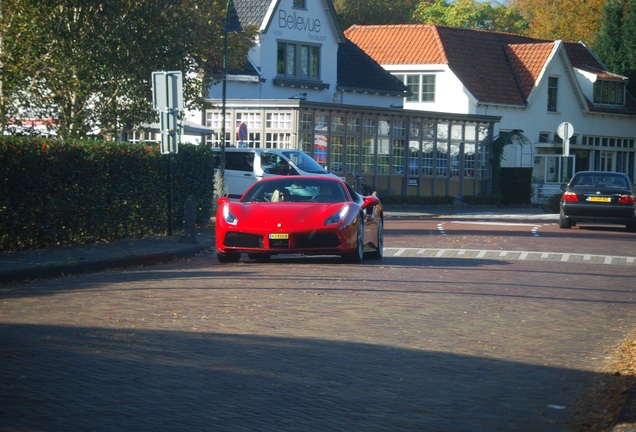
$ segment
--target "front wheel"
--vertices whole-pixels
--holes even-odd
[[[361,263],[363,259],[364,255],[364,226],[362,217],[358,217],[357,229],[356,238],[356,250],[350,253],[342,255],[343,260],[350,263]]]
[[[381,219],[378,223],[377,231],[376,248],[374,251],[369,253],[369,257],[373,259],[381,259],[383,256],[383,222]]]

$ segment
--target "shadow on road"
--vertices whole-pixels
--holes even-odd
[[[595,373],[436,352],[397,348],[360,343],[250,335],[164,331],[5,324],[0,327],[0,430],[22,430],[159,431],[163,430],[242,431],[265,430],[288,431],[378,431],[564,431],[573,414],[573,404],[585,384],[595,380]]]

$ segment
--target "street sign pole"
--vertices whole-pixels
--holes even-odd
[[[161,140],[161,153],[167,155],[167,201],[168,223],[167,231],[170,237],[173,233],[173,186],[172,175],[173,155],[178,153],[178,147],[180,143],[181,135],[180,131],[181,127],[180,123],[184,107],[183,100],[183,85],[182,72],[178,71],[169,72],[161,71],[152,73],[153,97],[153,102],[154,108],[159,114],[159,125]]]
[[[558,126],[557,131],[558,136],[563,140],[562,163],[561,182],[565,183],[571,176],[569,172],[570,171],[568,162],[570,157],[570,139],[574,134],[574,128],[572,124],[568,122],[563,122]]]

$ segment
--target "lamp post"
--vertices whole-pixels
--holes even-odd
[[[228,40],[227,42],[228,34],[228,25],[229,9],[231,0],[227,0],[225,12],[224,31],[223,61],[222,97],[222,117],[220,150],[221,162],[221,167],[222,177],[224,177],[225,163],[225,152],[226,116],[226,106],[227,84],[227,62]]]

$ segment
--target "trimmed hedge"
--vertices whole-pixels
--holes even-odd
[[[515,204],[516,205],[529,205],[533,194],[532,183],[532,168],[501,168],[500,185],[501,203],[505,205]]]
[[[13,251],[40,248],[64,244],[80,244],[110,241],[165,233],[168,225],[167,182],[168,163],[172,163],[174,226],[181,226],[184,202],[189,194],[194,195],[198,204],[197,223],[206,223],[212,215],[213,202],[213,184],[212,151],[206,146],[182,145],[178,155],[170,156],[161,155],[157,145],[83,140],[63,141],[48,139],[16,137],[0,137],[0,251]]]

